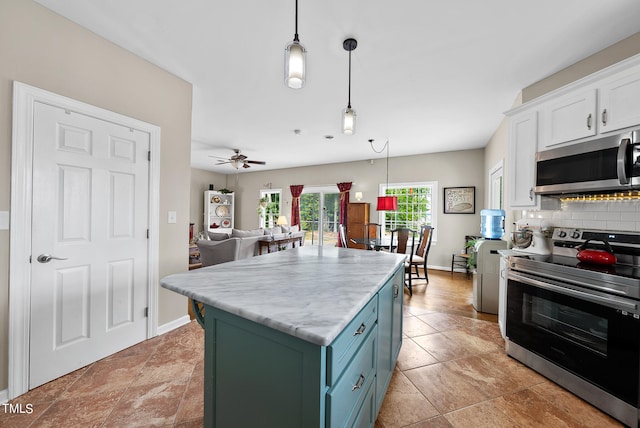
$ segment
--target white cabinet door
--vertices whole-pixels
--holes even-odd
[[[600,133],[606,133],[640,125],[640,67],[636,67],[623,76],[602,85],[600,89],[600,98],[599,121]]]
[[[589,90],[568,94],[550,102],[542,107],[542,116],[541,120],[542,132],[539,146],[539,150],[545,150],[557,145],[579,139],[596,135],[597,128],[596,111],[596,89],[589,89]]]
[[[509,166],[508,164],[509,204],[512,207],[534,207],[538,205],[539,198],[532,192],[535,185],[535,156],[537,148],[537,138],[538,130],[537,111],[529,111],[517,115],[510,118],[509,127]]]

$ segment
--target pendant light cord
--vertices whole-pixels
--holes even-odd
[[[298,0],[295,0],[295,26],[294,41],[299,42],[298,33]]]
[[[386,184],[388,188],[388,181],[389,161],[389,142],[388,138],[382,149],[379,151],[376,150],[373,145],[373,139],[368,139],[369,142],[373,151],[378,154],[383,152],[386,148]]]
[[[351,50],[349,50],[349,67],[348,86],[348,104],[347,108],[351,108],[350,100],[351,84]]]

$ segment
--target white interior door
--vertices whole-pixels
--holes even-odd
[[[34,114],[32,232],[29,387],[32,388],[141,341],[147,338],[148,263],[149,191],[149,134],[78,113],[36,102]]]

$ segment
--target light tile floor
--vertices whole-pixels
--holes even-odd
[[[411,298],[405,293],[404,339],[398,363],[376,424],[376,428],[410,427],[415,428],[438,427],[608,427],[623,426],[593,407],[505,355],[495,316],[475,312],[471,304],[471,283],[462,273],[452,276],[447,272],[429,271],[430,283],[418,282]],[[194,322],[164,335],[151,339],[28,392],[11,402],[14,406],[21,404],[23,410],[33,409],[32,413],[10,414],[0,406],[0,427],[202,427],[203,419],[203,334],[199,325]]]

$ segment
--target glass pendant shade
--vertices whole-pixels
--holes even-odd
[[[398,207],[398,202],[396,196],[379,196],[377,199],[377,211],[397,211]]]
[[[351,135],[355,132],[356,118],[356,114],[355,110],[348,107],[342,110],[342,131],[344,134]]]
[[[296,39],[287,45],[285,51],[285,83],[289,88],[298,89],[304,87],[306,78],[306,49]]]

